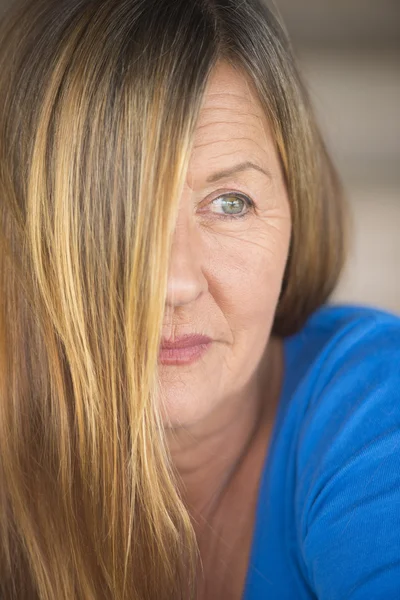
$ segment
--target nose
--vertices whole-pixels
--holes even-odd
[[[201,235],[199,230],[195,222],[194,224],[187,215],[179,219],[175,229],[170,261],[168,279],[166,304],[170,307],[182,306],[194,301],[203,293],[208,289],[207,281],[202,270]]]

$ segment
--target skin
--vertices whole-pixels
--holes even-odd
[[[199,598],[240,599],[246,573],[253,526],[258,483],[278,401],[283,369],[282,341],[270,335],[288,254],[291,231],[290,207],[277,150],[269,124],[251,82],[246,75],[224,62],[219,62],[210,78],[201,109],[185,184],[181,199],[171,258],[163,336],[172,337],[192,332],[207,334],[214,340],[209,350],[199,361],[187,366],[160,365],[162,401],[168,443],[175,466],[181,478],[183,495],[192,515],[202,558],[204,577],[199,585]],[[206,180],[211,174],[246,161],[252,161],[268,172],[248,169],[212,183]],[[244,194],[256,203],[255,210],[239,200],[230,211],[228,192]],[[232,213],[247,214],[247,218],[234,220],[221,218]]]

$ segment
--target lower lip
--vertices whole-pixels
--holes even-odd
[[[210,347],[212,342],[205,343],[182,348],[162,348],[159,354],[159,362],[166,365],[188,365],[193,363],[202,357]]]

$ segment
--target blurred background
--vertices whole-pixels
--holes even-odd
[[[333,300],[365,303],[400,313],[400,0],[275,0],[275,6],[283,18],[290,35],[312,98],[322,130],[345,185],[353,223],[353,233],[348,264]]]
[[[400,39],[400,0],[275,0],[275,6],[284,19],[312,97],[319,122],[346,188],[353,224],[353,232],[348,263],[334,298],[338,302],[356,302],[388,309],[400,314]],[[8,5],[13,0],[0,0],[0,11]]]

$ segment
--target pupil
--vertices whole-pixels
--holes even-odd
[[[227,205],[229,209],[229,213],[230,211],[230,209],[235,209],[235,204],[238,209],[242,208],[237,206],[239,202],[243,203],[243,200],[239,199],[235,198],[237,199],[229,200],[227,201]],[[240,210],[239,211],[240,213]]]

